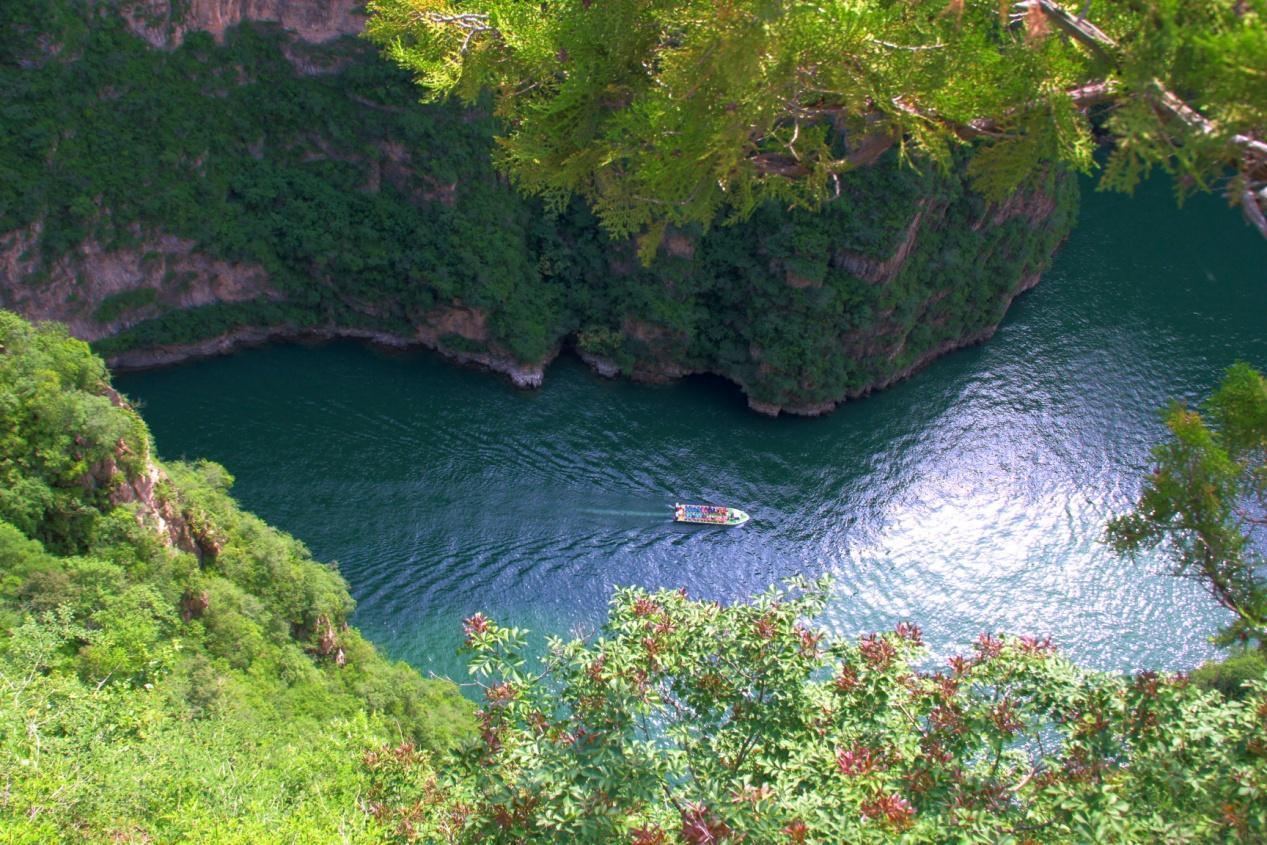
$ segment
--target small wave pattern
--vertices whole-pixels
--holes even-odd
[[[357,624],[393,656],[461,680],[460,619],[478,610],[541,633],[586,634],[600,624],[612,589],[619,585],[685,588],[694,596],[734,602],[792,574],[833,574],[836,594],[822,621],[839,635],[856,635],[907,619],[917,621],[938,657],[964,649],[982,631],[1049,636],[1077,661],[1106,669],[1187,668],[1214,654],[1207,641],[1225,616],[1197,584],[1165,576],[1165,559],[1120,560],[1099,542],[1105,520],[1131,505],[1152,444],[1164,434],[1157,410],[1171,397],[1196,400],[1238,359],[1267,368],[1267,282],[1259,272],[1264,246],[1211,203],[1176,211],[1156,185],[1143,200],[1089,195],[1083,221],[1040,287],[1021,299],[991,342],[946,357],[906,382],[817,420],[767,419],[748,413],[734,389],[706,379],[653,388],[598,379],[573,361],[558,362],[540,392],[520,394],[494,376],[450,366],[427,354],[381,353],[350,344],[267,347],[173,369],[120,377],[120,388],[141,401],[164,456],[210,456],[233,471],[243,505],[304,540],[321,559],[337,561],[358,600]],[[730,505],[750,512],[752,521],[738,529],[672,523],[674,501]]]

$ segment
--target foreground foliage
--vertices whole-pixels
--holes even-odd
[[[302,544],[239,509],[226,492],[233,479],[216,464],[161,464],[153,458],[148,431],[138,416],[109,387],[106,369],[87,347],[58,328],[35,328],[0,310],[0,841],[42,843],[57,841],[334,841],[341,835],[375,835],[376,824],[357,808],[368,782],[355,757],[368,744],[409,741],[437,753],[455,745],[471,730],[468,706],[449,682],[425,681],[403,664],[391,664],[344,622],[354,606],[337,571],[313,561]]]
[[[1114,139],[1101,185],[1130,192],[1154,166],[1181,176],[1179,194],[1216,187],[1230,170],[1227,193],[1267,236],[1267,141],[1267,4],[1262,0],[1229,3],[1189,0],[1102,3],[1066,10],[1052,0],[884,0],[812,2],[797,0],[571,0],[538,4],[507,0],[372,0],[368,34],[437,98],[455,94],[469,102],[491,89],[506,123],[498,155],[500,164],[524,189],[561,208],[576,193],[590,202],[608,229],[619,234],[646,232],[649,256],[666,226],[744,217],[766,199],[813,208],[839,196],[839,176],[895,144],[916,166],[950,166],[956,146],[973,144],[975,186],[998,200],[1057,162],[1090,173],[1097,127]],[[1090,106],[1112,104],[1103,115],[1088,115]]]
[[[827,584],[799,582],[731,607],[688,599],[682,592],[618,590],[601,633],[591,641],[551,642],[543,671],[529,665],[524,634],[476,615],[465,622],[473,672],[486,679],[480,745],[465,758],[465,769],[435,775],[424,755],[411,748],[385,748],[365,758],[376,781],[372,811],[407,841],[706,843],[739,842],[1155,842],[1258,841],[1267,835],[1267,678],[1259,677],[1242,701],[1230,702],[1174,676],[1146,673],[1130,677],[1079,670],[1041,641],[981,635],[970,655],[931,665],[917,628],[908,624],[852,642],[835,640],[808,621],[821,611],[829,593]]]

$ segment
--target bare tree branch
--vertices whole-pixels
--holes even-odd
[[[489,15],[480,13],[466,13],[450,15],[445,15],[434,12],[414,13],[413,19],[437,26],[448,26],[466,33],[459,51],[463,56],[468,53],[472,40],[478,35],[490,33],[499,38],[501,34],[497,28],[489,25]]]

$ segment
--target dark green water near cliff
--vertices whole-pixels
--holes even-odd
[[[349,344],[269,347],[116,380],[141,405],[164,457],[209,457],[229,467],[242,505],[305,541],[319,558],[337,561],[360,604],[354,622],[393,656],[461,680],[460,619],[479,609],[511,624],[562,634],[593,629],[615,585],[685,586],[693,595],[733,601],[794,573],[835,575],[837,593],[824,622],[849,636],[912,618],[939,655],[963,648],[982,630],[1047,635],[1078,661],[1103,668],[1188,667],[1215,653],[1206,641],[1224,615],[1196,584],[1163,576],[1163,560],[1119,561],[1098,543],[1104,521],[1132,501],[1151,444],[1163,434],[1157,410],[1170,397],[1201,398],[1237,358],[1267,368],[1267,246],[1213,199],[1177,211],[1160,184],[1136,200],[1087,194],[1081,224],[1040,286],[1019,300],[991,342],[946,357],[902,384],[819,419],[766,419],[747,411],[735,388],[703,378],[658,388],[602,380],[571,360],[557,362],[538,393],[518,393],[496,376],[453,367],[428,353],[388,354]],[[728,503],[750,510],[754,520],[738,530],[690,528],[667,521],[674,500]]]

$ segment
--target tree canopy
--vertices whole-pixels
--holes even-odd
[[[653,250],[666,226],[741,218],[766,199],[811,209],[838,197],[838,177],[895,144],[914,167],[950,166],[959,147],[972,146],[971,172],[981,192],[998,199],[1057,164],[1090,173],[1099,130],[1114,141],[1101,175],[1102,187],[1129,191],[1155,167],[1175,175],[1178,193],[1223,188],[1267,236],[1267,11],[1267,1],[1147,0],[1091,4],[1075,15],[1050,0],[885,0],[802,2],[794,0],[371,0],[367,34],[437,99],[453,95],[474,103],[488,92],[504,123],[497,161],[521,188],[560,208],[575,194],[585,198],[613,234],[646,234],[645,249]]]

